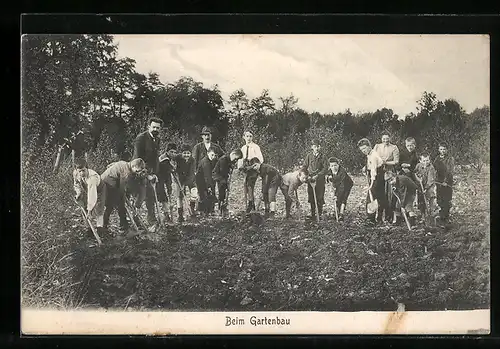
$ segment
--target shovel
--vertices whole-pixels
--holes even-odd
[[[99,245],[103,244],[95,228],[92,224],[84,208],[79,204],[75,198],[73,198],[75,202],[81,211],[84,219],[91,229],[93,234],[95,237]]]
[[[425,195],[426,191],[423,186],[422,180],[417,176],[415,176],[420,185],[420,187],[422,191],[422,195],[424,199],[425,207],[425,219],[427,223],[429,223],[431,222],[429,213],[430,209],[431,209],[428,201],[426,196]],[[435,224],[435,219],[434,222]]]
[[[163,225],[165,221],[165,217],[163,213],[162,211],[161,213],[159,201],[157,195],[156,187],[155,183],[151,183],[150,181],[150,183],[152,187],[155,199],[155,206],[158,217],[158,219],[161,225]]]
[[[316,220],[319,224],[319,216],[317,200],[316,193],[315,188],[316,190],[316,182],[315,182],[310,183],[310,184],[313,190],[313,195],[315,207],[316,213]]]
[[[376,198],[374,201],[372,193],[370,187],[368,190],[370,201],[367,205],[367,210],[368,214],[374,214],[377,212],[378,208],[378,201]]]
[[[406,211],[403,207],[402,203],[399,197],[396,193],[396,188],[393,188],[392,190],[394,195],[398,201],[400,205],[402,216],[403,214],[404,219],[409,230],[411,231],[411,226],[410,224],[407,216]]]
[[[338,210],[337,205],[337,201],[338,200],[334,199],[334,209],[335,213],[336,221],[339,222]]]

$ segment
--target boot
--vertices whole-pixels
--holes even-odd
[[[270,205],[270,216],[271,218],[275,216],[276,208],[276,202],[271,202]]]
[[[265,208],[265,212],[264,217],[267,218],[270,216],[270,204],[268,203],[264,203]]]
[[[182,208],[178,208],[178,223],[180,223],[184,222],[183,211],[183,209]]]
[[[323,213],[323,205],[318,205],[318,214],[320,218],[321,218],[321,217]]]
[[[291,208],[291,204],[290,202],[286,202],[286,206],[285,208],[286,212],[286,216],[284,217],[288,218],[291,218],[291,212],[290,214]]]
[[[229,216],[229,212],[227,207],[226,205],[222,205],[222,210],[221,208],[222,213],[222,217],[225,218]]]

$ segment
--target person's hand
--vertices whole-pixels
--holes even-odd
[[[315,175],[311,177],[311,181],[314,182],[317,180],[318,176],[316,175]]]
[[[75,200],[78,201],[79,201],[82,196],[82,195],[81,191],[80,193],[76,193],[75,196]]]
[[[404,163],[400,166],[403,168],[407,168],[410,167],[410,164],[406,163]]]
[[[337,196],[335,194],[333,197],[334,202],[335,201],[337,200]]]
[[[333,177],[330,175],[329,174],[326,178],[327,183],[330,183]]]
[[[148,175],[147,178],[150,182],[155,183],[159,180],[158,179],[157,176],[153,174],[154,175]]]
[[[213,193],[212,188],[208,188],[208,193],[209,195],[213,195]]]
[[[91,216],[90,215],[92,211],[92,209],[88,209],[87,207],[87,216]]]

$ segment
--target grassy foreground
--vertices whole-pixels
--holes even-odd
[[[186,310],[207,311],[230,310],[314,310],[335,311],[394,310],[399,302],[405,304],[407,310],[432,310],[488,308],[490,295],[489,238],[489,172],[487,168],[482,174],[467,172],[457,175],[457,185],[454,193],[451,225],[443,229],[432,229],[420,225],[409,233],[404,225],[368,227],[364,225],[364,177],[353,176],[355,184],[349,199],[346,220],[340,224],[335,221],[331,204],[331,189],[327,187],[326,219],[318,224],[304,221],[308,209],[306,187],[302,186],[298,192],[303,209],[294,212],[293,220],[284,220],[284,200],[279,192],[277,217],[263,222],[255,214],[252,221],[239,213],[244,208],[241,176],[234,176],[230,195],[231,217],[223,221],[218,217],[189,220],[182,226],[171,225],[160,231],[131,238],[104,237],[104,246],[97,247],[74,206],[67,207],[51,229],[61,235],[66,243],[56,247],[64,260],[54,260],[53,266],[39,265],[31,259],[24,270],[55,268],[50,282],[42,276],[23,278],[23,305],[91,308],[107,308],[145,310]],[[112,217],[115,230],[118,217]],[[260,180],[255,187],[260,193]]]

